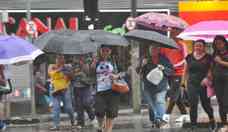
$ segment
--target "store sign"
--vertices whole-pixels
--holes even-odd
[[[56,30],[66,29],[67,27],[70,29],[74,31],[78,30],[78,18],[76,17],[70,17],[66,22],[66,20],[64,21],[63,17],[59,17],[55,19],[51,17],[46,17],[44,22],[40,18],[36,17],[32,18],[32,21],[28,22],[26,18],[22,17],[24,18],[17,19],[13,17],[10,17],[10,19],[12,19],[16,22],[9,22],[8,25],[16,26],[17,27],[15,35],[20,36],[20,37],[25,38],[29,35],[34,34],[34,33],[41,34],[49,31],[52,30],[52,25],[54,25],[53,29]],[[1,23],[0,23],[1,26],[3,24]],[[66,25],[67,22],[67,26]],[[1,32],[1,28],[0,30]]]
[[[40,20],[40,19],[36,17],[32,19],[34,23],[35,26],[36,24],[37,29],[36,29],[39,34],[41,34],[47,32],[51,30],[51,28],[52,22],[51,24],[52,19],[51,17],[47,17],[46,19],[47,23],[47,25]],[[26,19],[24,18],[22,18],[19,22],[19,24],[16,34],[17,35],[24,38],[28,35],[26,28],[27,23],[28,23]],[[75,17],[71,17],[68,21],[68,25],[69,29],[70,29],[74,31],[78,30],[78,19]],[[60,18],[57,18],[54,28],[54,30],[57,30],[66,29],[66,25],[63,19],[64,18],[58,17]]]
[[[216,20],[228,20],[228,11],[227,4],[228,6],[228,1],[180,1],[179,4],[179,16],[191,25],[197,23],[201,21]]]

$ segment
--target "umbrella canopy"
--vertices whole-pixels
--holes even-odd
[[[110,32],[107,32],[103,30],[88,30],[89,33],[90,31],[91,36],[91,40],[92,40],[100,44],[100,45],[104,45],[119,46],[128,46],[129,44],[128,40],[124,37],[120,35],[115,34]]]
[[[202,39],[206,41],[207,42],[213,42],[215,35],[224,35],[228,40],[228,21],[218,20],[214,20],[216,21],[203,21],[188,27],[181,33],[178,36],[176,36],[185,40],[195,40]]]
[[[173,48],[179,48],[174,40],[169,38],[166,36],[161,34],[154,31],[142,30],[133,30],[125,34],[126,37],[132,39],[136,40],[143,43],[150,44],[154,46],[160,47]]]
[[[85,54],[98,51],[97,50],[97,43],[90,40],[89,38],[89,34],[83,34],[69,30],[63,30],[59,31],[53,31],[46,33],[42,35],[34,42],[38,47],[42,49],[46,52],[52,53],[67,54]]]
[[[27,41],[18,37],[14,36],[13,36],[3,35],[5,36],[0,36],[0,64],[12,64],[21,62],[34,60],[36,57],[42,54],[43,54],[43,52]]]
[[[184,20],[180,18],[175,16],[162,13],[157,13],[149,12],[151,13],[146,13],[135,18],[136,24],[139,25],[143,26],[150,29],[164,30],[168,30],[171,26],[172,29],[172,27],[181,29],[185,29],[188,25]]]

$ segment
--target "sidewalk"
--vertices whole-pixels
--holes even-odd
[[[148,110],[144,108],[145,109],[142,109],[140,114],[135,114],[133,111],[133,109],[123,109],[119,110],[119,116],[114,120],[114,124],[118,126],[119,125],[127,125],[131,126],[132,124],[136,124],[138,123],[143,124],[145,125],[150,124],[148,113]],[[40,114],[36,116],[38,117],[31,119],[33,118],[11,118],[10,121],[11,122],[10,126],[14,127],[19,126],[34,126],[41,123],[50,123],[52,122],[52,118],[51,114]],[[201,122],[207,122],[208,120],[208,118],[206,114],[202,108],[200,104],[199,106],[198,111],[198,121]],[[180,114],[176,107],[175,108],[171,116],[171,122],[175,122],[175,119],[179,117]],[[61,119],[61,122],[68,122],[69,120],[68,115],[64,113],[60,115]],[[212,102],[216,119],[218,119],[218,109],[215,101]],[[87,114],[86,115],[86,119],[88,119]],[[76,116],[77,116],[76,112],[75,115]]]

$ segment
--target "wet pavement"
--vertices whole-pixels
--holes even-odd
[[[190,129],[186,128],[178,128],[160,129],[156,129],[152,128],[144,127],[140,124],[137,124],[131,125],[124,124],[120,126],[116,125],[113,130],[113,132],[189,132]],[[13,127],[7,128],[6,132],[49,132],[49,126],[47,125],[39,125],[37,126],[33,126],[17,127]],[[55,132],[96,132],[96,129],[92,128],[88,128],[80,129],[72,128],[69,126],[61,126],[60,130]],[[209,129],[205,128],[199,128],[198,127],[197,132],[209,132]]]
[[[171,117],[171,121],[168,128],[160,129],[155,129],[151,127],[151,123],[150,123],[147,110],[143,110],[141,114],[135,114],[130,110],[122,110],[120,113],[119,117],[114,120],[114,125],[113,132],[190,132],[190,125],[185,125],[190,123],[185,123],[184,126],[180,123],[175,123],[175,119],[179,117],[179,111],[175,108]],[[14,124],[10,124],[6,131],[7,132],[50,132],[49,128],[52,126],[52,122],[49,120],[42,117],[42,119],[40,123],[32,124],[25,124],[21,125]],[[69,126],[70,122],[66,120],[62,120],[61,123],[60,131],[57,132],[96,132],[96,129],[92,127],[87,127],[83,129],[78,129],[74,127]],[[199,107],[198,111],[199,113],[198,122],[204,123],[208,122],[208,120],[207,116],[203,110],[202,111],[202,107]],[[195,132],[210,132],[208,128],[208,125],[200,125]],[[215,113],[215,116],[218,117],[217,106],[218,105],[213,105]]]

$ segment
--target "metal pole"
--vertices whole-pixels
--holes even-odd
[[[30,71],[29,69],[30,75],[30,76],[31,81],[30,79],[31,83],[30,81],[31,95],[31,112],[33,119],[36,115],[36,111],[35,96],[35,92],[34,83],[33,68],[33,63],[29,64]],[[30,20],[31,22],[31,0],[27,0],[26,6],[27,10],[26,15],[28,23]],[[31,35],[28,36],[28,41],[32,42],[33,40]]]
[[[32,20],[31,19],[31,1],[29,0],[27,0],[26,4],[27,12],[26,16],[28,21]]]
[[[136,69],[138,60],[139,60],[139,46],[136,42],[132,41],[131,40],[132,45],[131,43],[131,64],[132,68],[131,72],[132,94],[133,110],[136,113],[140,113],[141,111],[141,93],[140,82],[140,78],[138,74],[136,73],[134,69]],[[137,5],[137,0],[131,0],[131,17],[133,17],[133,18],[137,16],[137,12],[136,10],[137,8],[136,3]]]
[[[137,10],[136,12],[137,8],[137,0],[131,0],[131,15],[132,17],[136,17],[137,15]]]

